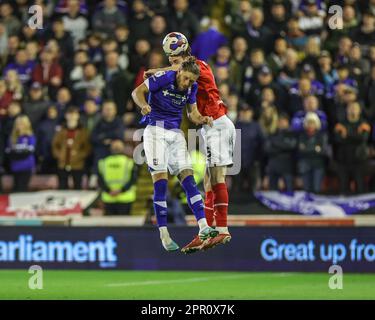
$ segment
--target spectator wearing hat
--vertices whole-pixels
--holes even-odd
[[[256,186],[259,175],[259,162],[262,157],[262,152],[264,137],[261,129],[258,123],[253,120],[253,110],[247,104],[243,104],[240,109],[238,119],[235,124],[236,128],[241,130],[241,172],[234,177],[234,189],[237,191],[242,191],[247,193],[251,193],[255,191]]]
[[[70,188],[68,182],[70,175],[73,179],[74,189],[78,190],[82,188],[82,179],[84,172],[85,161],[91,151],[91,146],[89,136],[87,130],[81,126],[79,120],[80,116],[78,108],[74,107],[69,107],[65,114],[65,119],[66,121],[60,131],[56,132],[52,142],[52,150],[54,158],[57,160],[58,168],[59,189],[65,190]]]
[[[280,114],[278,121],[278,126],[276,132],[267,137],[265,143],[265,150],[268,160],[267,168],[266,170],[269,177],[269,186],[270,190],[279,190],[278,184],[280,178],[283,179],[285,186],[285,191],[289,192],[293,191],[294,160],[294,155],[297,144],[297,139],[294,133],[290,131],[289,124],[289,117],[285,114]]]
[[[297,163],[297,170],[299,175],[301,175],[303,182],[303,189],[308,192],[319,193],[321,190],[321,185],[324,177],[326,162],[328,155],[328,138],[326,134],[320,130],[321,128],[321,124],[318,115],[315,113],[311,112],[306,114],[304,121],[304,131],[298,136],[297,151],[298,160]]]
[[[255,110],[254,111],[254,115],[256,119],[259,117],[260,111],[261,106],[262,90],[266,88],[270,88],[274,92],[277,102],[275,103],[282,106],[286,98],[285,94],[280,85],[273,80],[273,75],[271,70],[267,65],[262,66],[257,74],[256,80],[252,86],[245,100],[251,102],[254,106]]]

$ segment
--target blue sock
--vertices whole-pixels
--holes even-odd
[[[156,216],[158,227],[168,226],[167,225],[167,204],[166,200],[167,196],[167,181],[166,179],[162,179],[157,181],[154,183],[154,195],[153,199],[154,205],[154,209]]]
[[[195,216],[197,221],[205,217],[204,211],[204,207],[201,195],[196,185],[196,183],[193,176],[189,175],[181,183],[184,189],[187,198],[188,204]]]

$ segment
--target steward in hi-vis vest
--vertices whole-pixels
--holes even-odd
[[[99,161],[98,165],[99,179],[99,183],[102,189],[101,198],[105,206],[105,212],[109,215],[125,215],[130,213],[131,205],[136,199],[136,185],[135,185],[138,169],[138,168],[133,159],[124,154],[124,146],[123,142],[119,140],[114,140],[111,145],[111,152],[112,154]]]

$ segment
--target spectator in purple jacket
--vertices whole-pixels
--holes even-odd
[[[199,59],[207,62],[212,56],[216,54],[217,50],[221,47],[227,44],[227,39],[218,29],[219,25],[218,20],[212,19],[209,26],[208,30],[203,32],[198,35],[192,44],[192,54]]]
[[[24,84],[28,84],[31,78],[32,71],[35,65],[35,62],[29,60],[28,57],[27,53],[25,49],[21,49],[19,50],[18,50],[15,58],[15,62],[11,63],[8,64],[4,69],[3,74],[5,75],[8,71],[9,70],[16,70],[22,83]]]
[[[327,116],[325,112],[321,110],[319,110],[319,101],[317,97],[313,95],[308,95],[310,96],[305,97],[303,101],[304,110],[302,111],[298,111],[293,115],[291,126],[293,131],[298,132],[302,132],[304,129],[303,124],[307,113],[311,112],[316,113],[320,120],[321,124],[320,130],[324,132],[327,128]]]
[[[36,141],[29,118],[25,115],[21,115],[16,118],[8,144],[7,152],[9,153],[11,171],[13,175],[14,182],[13,191],[16,192],[23,192],[27,191],[31,177],[36,165],[34,156]]]

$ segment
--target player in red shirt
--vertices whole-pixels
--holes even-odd
[[[236,131],[233,122],[226,116],[227,108],[220,97],[211,68],[206,62],[197,59],[196,61],[200,68],[200,75],[197,81],[198,85],[197,100],[198,111],[204,116],[210,116],[214,119],[212,127],[203,125],[201,133],[205,143],[207,166],[206,174],[204,183],[205,193],[205,214],[209,226],[215,226],[219,233],[216,237],[203,241],[197,236],[187,245],[181,251],[185,253],[192,253],[201,250],[206,250],[220,244],[228,243],[232,238],[228,230],[227,220],[228,202],[228,192],[225,180],[227,167],[233,164],[233,156]],[[151,69],[145,72],[145,79],[158,71],[165,70],[178,70],[182,62],[192,54],[190,48],[187,43],[187,49],[176,55],[170,54],[168,57],[171,66],[163,69]]]

